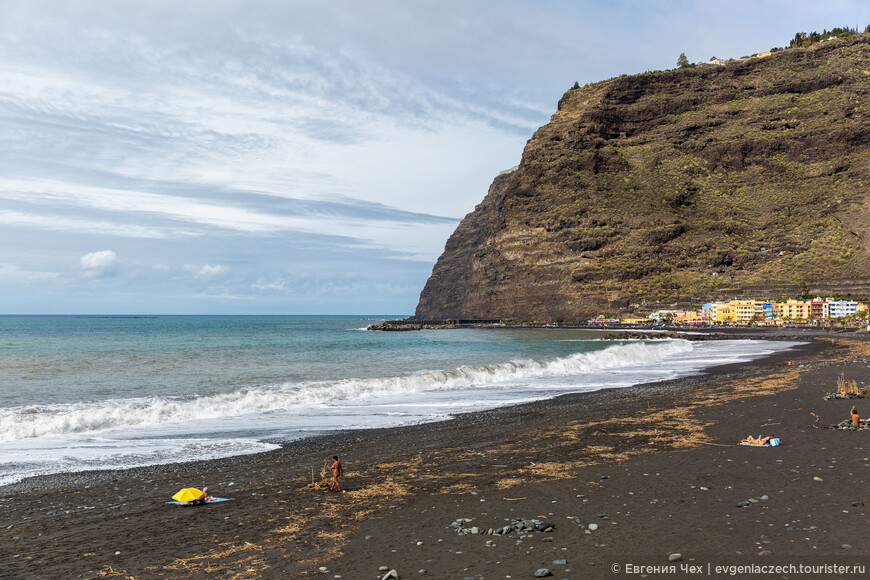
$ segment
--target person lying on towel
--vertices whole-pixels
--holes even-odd
[[[775,437],[769,436],[754,438],[751,435],[741,441],[741,443],[752,445],[766,445]]]

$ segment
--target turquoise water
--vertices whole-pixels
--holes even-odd
[[[691,342],[676,340],[614,343],[601,341],[595,331],[548,329],[474,329],[409,332],[365,332],[377,318],[344,316],[156,316],[152,317],[0,316],[0,485],[34,474],[184,461],[255,452],[273,448],[276,442],[338,429],[374,427],[437,420],[458,413],[608,387],[619,387],[691,374],[711,365],[748,359],[791,346],[786,343],[746,341]]]
[[[496,363],[522,356],[563,356],[576,351],[578,344],[554,339],[552,334],[536,330],[482,330],[393,333],[361,332],[378,319],[369,317],[257,316],[204,316],[128,317],[43,316],[35,317],[0,317],[0,407],[110,399],[140,396],[203,396],[277,383],[390,377],[425,369],[440,369],[482,362]],[[563,339],[595,336],[582,331],[565,331]]]

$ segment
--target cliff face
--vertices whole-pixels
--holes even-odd
[[[771,297],[833,291],[855,295],[870,295],[870,35],[859,35],[851,40],[829,42],[812,49],[790,49],[761,58],[618,78],[566,92],[549,124],[539,129],[528,143],[517,171],[496,178],[482,203],[462,221],[448,241],[420,297],[416,318],[507,318],[519,320],[585,320],[589,315],[622,313],[631,305],[695,304],[713,299],[738,296]]]

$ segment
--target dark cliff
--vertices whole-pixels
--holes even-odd
[[[844,295],[870,295],[870,34],[805,49],[789,49],[764,57],[669,71],[626,76],[567,91],[550,121],[529,140],[517,171],[496,178],[483,202],[457,226],[422,293],[415,318],[488,318],[578,321],[591,315],[623,313],[632,305],[696,304],[713,299],[738,296],[778,298],[812,292],[839,292]]]

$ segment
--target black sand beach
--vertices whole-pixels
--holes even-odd
[[[821,336],[807,346],[754,363],[715,368],[703,376],[580,395],[461,416],[446,422],[391,429],[342,433],[289,444],[273,452],[219,460],[118,471],[59,475],[32,479],[0,489],[0,578],[305,578],[380,579],[394,568],[400,578],[533,578],[537,569],[548,568],[555,578],[630,577],[624,567],[733,564],[870,565],[870,548],[864,539],[870,529],[870,430],[848,431],[814,428],[813,412],[822,426],[841,422],[854,402],[863,416],[870,416],[870,400],[824,401],[840,374],[870,385],[870,341]],[[178,508],[165,503],[176,490],[206,484],[214,494],[237,500],[198,508]],[[327,457],[338,454],[346,466],[345,494],[310,485]],[[772,434],[783,440],[780,447],[756,448],[735,445],[741,437]],[[504,535],[488,535],[521,520],[549,531],[512,531]],[[850,574],[799,575],[787,573],[762,577],[856,577]],[[750,573],[721,577],[761,577]]]

